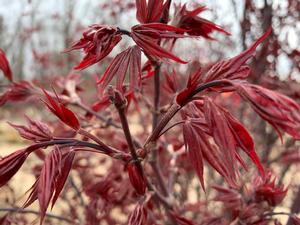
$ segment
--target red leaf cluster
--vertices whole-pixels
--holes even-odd
[[[209,82],[214,80],[227,79],[231,80],[240,79],[245,79],[250,73],[250,67],[244,64],[253,56],[258,45],[264,41],[268,36],[271,32],[272,30],[270,27],[264,34],[247,49],[241,53],[234,57],[226,60],[223,60],[214,64],[207,72],[204,77],[203,81],[204,83]]]
[[[184,105],[186,102],[188,96],[196,89],[198,85],[202,74],[200,69],[196,71],[189,76],[186,87],[177,94],[176,98],[176,102],[180,105]]]
[[[185,144],[189,155],[190,160],[199,178],[203,188],[204,188],[203,172],[203,158],[217,171],[221,174],[232,187],[236,187],[237,167],[237,161],[245,168],[247,166],[239,154],[238,150],[241,149],[248,155],[258,168],[262,175],[264,174],[264,170],[255,151],[253,140],[248,132],[229,112],[217,105],[210,99],[206,98],[204,102],[204,107],[202,102],[196,105],[191,103],[189,109],[184,111],[183,116],[186,120],[183,126],[183,132]],[[217,146],[213,145],[209,140],[211,136]]]
[[[83,37],[78,41],[73,44],[66,52],[79,49],[83,49],[86,55],[83,59],[74,69],[80,70],[84,69],[100,61],[109,54],[112,50],[119,42],[122,38],[116,27],[111,26],[94,24],[90,26],[88,30],[83,33]]]

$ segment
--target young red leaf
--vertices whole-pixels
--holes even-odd
[[[236,146],[240,148],[250,157],[253,162],[257,167],[262,176],[263,174],[264,176],[264,169],[257,154],[256,155],[255,149],[254,142],[251,136],[245,127],[235,118],[227,111],[223,108],[223,112],[226,119],[229,127],[235,139]]]
[[[195,170],[200,181],[202,188],[205,189],[203,174],[203,155],[202,153],[203,149],[208,147],[206,142],[202,140],[207,137],[201,129],[196,129],[192,123],[193,122],[186,120],[188,121],[184,123],[183,128],[183,132],[184,140],[187,152],[188,152],[189,159]]]
[[[222,113],[218,108],[210,99],[206,98],[205,100],[204,107],[204,113],[206,120],[207,123],[211,131],[211,134],[214,139],[215,142],[223,153],[223,160],[227,167],[230,172],[231,177],[236,178],[236,164],[235,155],[236,157],[235,148],[235,141],[234,137],[231,132],[226,120],[222,114]]]
[[[147,210],[144,204],[139,202],[135,207],[133,211],[129,216],[129,218],[128,225],[142,225],[147,224]]]
[[[52,133],[49,128],[47,124],[37,121],[33,120],[28,117],[27,116],[28,126],[16,125],[9,123],[12,127],[13,127],[19,132],[20,136],[24,138],[25,139],[36,142],[51,140],[53,138]]]
[[[29,206],[38,199],[38,193],[39,181],[39,177],[27,192],[31,191],[27,199],[23,205],[22,207],[25,208]]]
[[[245,64],[250,58],[254,56],[255,51],[258,45],[266,39],[273,29],[269,28],[257,41],[252,44],[249,48],[238,55],[232,58],[215,63],[208,71],[205,75],[203,82],[205,83],[214,80],[227,79],[231,80],[238,79],[244,79],[248,76],[250,72],[250,68],[246,65]]]
[[[236,171],[230,171],[231,166],[227,165],[225,159],[225,154],[229,154],[228,153],[217,147],[209,141],[210,135],[210,129],[207,124],[202,115],[198,118],[188,118],[186,123],[184,124],[184,128],[183,132],[186,148],[189,152],[189,157],[192,164],[199,178],[201,184],[204,189],[203,168],[203,159],[205,159],[217,172],[221,174],[232,187],[236,186],[235,176],[231,175]],[[189,115],[185,113],[185,111],[184,114]]]
[[[227,35],[231,35],[230,34],[218,25],[217,25],[210,21],[198,16],[198,14],[208,9],[204,6],[197,7],[197,8],[191,11],[187,10],[186,5],[185,3],[183,6],[179,5],[178,4],[175,8],[175,17],[174,15],[175,21],[172,23],[177,27],[179,27],[184,29],[187,30],[187,33],[194,36],[201,36],[208,39],[213,40],[215,39],[210,36],[210,34],[214,31],[221,32]]]
[[[176,32],[181,32],[185,30],[168,25],[160,23],[153,23],[149,24],[137,25],[132,27],[131,37],[140,48],[148,55],[156,59],[161,59],[165,58],[170,59],[183,64],[187,63],[174,55],[170,52],[159,46],[158,41],[163,38],[181,38],[186,36],[178,34]]]
[[[238,148],[242,149],[252,160],[262,174],[264,174],[264,170],[255,151],[253,140],[247,130],[227,111],[206,98],[204,102],[200,101],[194,101],[188,105],[186,109],[182,111],[182,116],[186,121],[183,127],[184,140],[188,151],[190,159],[196,171],[203,186],[203,158],[216,170],[224,177],[230,186],[235,187],[236,185],[237,166],[236,165],[238,160],[245,169],[246,165],[238,152]],[[218,147],[209,142],[209,136],[213,137],[214,141]]]
[[[41,223],[52,198],[52,202],[51,207],[52,209],[59,196],[63,188],[71,169],[74,157],[75,157],[75,151],[69,151],[62,153],[60,149],[57,148],[50,153],[50,154],[46,156],[43,167],[39,176],[35,182],[29,190],[32,190],[28,198],[22,207],[27,207],[37,200],[39,200],[41,212]]]
[[[27,158],[29,154],[29,153],[26,149],[24,150],[19,150],[11,154],[0,159],[0,187],[1,187],[7,183],[16,173],[21,167]]]
[[[237,82],[232,82],[232,83],[241,97],[250,103],[251,107],[265,120],[271,124],[281,136],[281,130],[289,134],[296,139],[300,139],[300,106],[293,100],[288,97],[281,94],[256,85],[250,84],[246,82]]]
[[[45,90],[43,90],[48,102],[45,102],[46,105],[52,113],[56,115],[59,119],[67,125],[74,129],[74,130],[78,130],[80,128],[80,124],[79,121],[74,113],[63,105],[58,97],[59,96],[56,96],[56,100],[49,95]]]
[[[288,189],[283,186],[284,185],[276,184],[276,178],[272,176],[272,172],[268,172],[265,178],[264,179],[260,177],[256,177],[253,183],[254,183],[255,187],[254,186],[255,191],[255,195],[256,201],[260,202],[263,201],[267,201],[269,205],[274,206],[280,204],[285,197],[287,193]]]
[[[189,76],[187,84],[185,88],[178,93],[176,97],[176,102],[180,105],[184,105],[187,98],[197,87],[198,85],[202,74],[200,69],[196,71]]]
[[[13,79],[12,74],[12,73],[8,60],[7,60],[5,52],[1,49],[0,50],[0,69],[4,74],[4,75],[8,80],[12,82]]]
[[[132,185],[136,191],[139,195],[144,195],[146,190],[146,182],[144,177],[140,170],[137,167],[134,162],[129,162],[127,166],[127,170],[129,178],[130,181]]]
[[[51,199],[53,195],[55,188],[55,180],[58,172],[58,168],[60,168],[62,160],[62,154],[60,149],[56,148],[46,157],[39,179],[38,186],[38,197],[40,208],[41,219],[40,220],[40,224],[42,224],[44,218]]]
[[[63,157],[60,170],[59,173],[56,178],[55,185],[55,192],[52,199],[52,205],[51,207],[52,209],[59,196],[65,184],[72,167],[73,161],[75,156],[75,152],[73,151],[69,151],[71,152],[67,152]]]
[[[136,9],[137,7],[136,17],[139,22],[143,24],[148,23],[160,22],[164,14],[165,10],[167,10],[170,3],[170,0],[165,1],[165,3],[164,4],[164,0],[147,0],[149,1],[143,0],[136,0]]]
[[[122,38],[116,27],[103,25],[94,24],[90,26],[88,30],[83,33],[83,37],[78,41],[73,44],[66,52],[74,50],[83,49],[86,55],[80,63],[74,69],[80,70],[84,69],[100,61],[110,53],[115,46],[119,43]]]
[[[11,101],[14,102],[23,101],[34,95],[35,93],[34,87],[29,82],[25,81],[20,81],[18,82],[13,82],[8,85],[6,91],[2,94],[0,96],[0,106],[4,105],[6,103]]]
[[[139,47],[133,46],[124,51],[119,54],[114,58],[102,77],[98,82],[104,90],[114,77],[116,77],[116,86],[119,91],[123,91],[123,85],[127,72],[128,72],[130,84],[129,82],[129,88],[130,92],[133,92],[135,88],[139,87],[141,82],[141,52]]]

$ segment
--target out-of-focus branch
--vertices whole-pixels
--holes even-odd
[[[26,209],[18,208],[0,208],[0,211],[3,212],[16,213],[27,214],[31,214],[40,215],[40,212],[38,211]],[[71,224],[75,224],[77,223],[72,220],[61,216],[50,213],[46,213],[45,216],[51,219],[54,219],[66,222]]]

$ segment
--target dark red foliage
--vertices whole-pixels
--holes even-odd
[[[264,174],[264,170],[255,151],[253,140],[248,132],[229,112],[217,105],[210,99],[206,98],[202,107],[202,103],[195,105],[191,105],[182,116],[187,119],[183,127],[183,133],[185,142],[189,155],[189,157],[196,171],[202,185],[204,188],[203,173],[203,159],[206,159],[211,166],[223,176],[232,187],[236,186],[237,166],[238,161],[241,165],[246,168],[246,164],[245,163],[239,154],[239,149],[243,150],[251,159],[256,165],[261,173]],[[211,136],[217,146],[210,143],[209,136]]]
[[[1,49],[0,50],[0,71],[1,69],[7,79],[10,81],[12,81],[13,80],[12,73],[8,60],[7,60],[5,52]]]
[[[63,188],[68,176],[71,169],[75,154],[75,151],[67,151],[63,153],[62,150],[57,147],[45,158],[44,164],[38,178],[32,187],[31,192],[24,206],[25,207],[31,205],[34,201],[39,200],[41,218],[40,223],[42,225],[46,212],[51,200],[52,200],[52,207],[53,207],[57,199]]]
[[[213,32],[231,35],[221,27],[199,16],[207,7],[195,3],[192,10],[185,4],[174,5],[171,0],[136,0],[136,17],[139,22],[127,30],[120,27],[98,24],[91,25],[67,51],[82,50],[85,55],[75,69],[82,70],[99,62],[103,62],[94,74],[84,71],[95,79],[73,73],[71,67],[75,61],[75,56],[58,57],[55,52],[32,49],[31,53],[42,77],[30,82],[23,80],[13,82],[11,68],[4,52],[0,48],[0,69],[9,81],[1,85],[0,107],[7,103],[23,102],[32,97],[39,97],[44,92],[44,102],[49,110],[59,119],[45,123],[30,117],[25,125],[9,124],[18,131],[18,135],[31,142],[29,146],[0,159],[0,187],[4,186],[18,171],[33,151],[37,157],[30,173],[36,178],[24,207],[28,207],[37,200],[40,210],[40,223],[54,224],[54,219],[76,225],[122,224],[137,225],[160,225],[164,224],[185,225],[258,225],[281,224],[277,215],[289,216],[289,224],[300,224],[298,219],[300,191],[293,181],[289,186],[283,183],[291,168],[300,161],[299,152],[300,124],[299,85],[292,79],[299,69],[299,55],[296,49],[291,49],[290,42],[285,46],[281,45],[281,26],[284,16],[278,16],[273,20],[275,9],[272,1],[263,1],[262,10],[249,1],[245,1],[244,7],[236,8],[237,1],[231,2],[237,16],[242,15],[240,45],[234,44],[232,38],[223,38],[226,48],[217,42],[209,42],[213,47],[207,50],[208,45],[193,45],[196,49],[183,49],[193,61],[188,63],[181,59],[181,53],[176,49],[177,38],[196,39],[203,36],[203,43],[213,39]],[[18,209],[14,189],[9,186],[3,203],[9,206],[0,210],[10,212],[0,219],[0,223],[30,224],[24,214],[29,213],[39,214],[32,209]],[[110,10],[111,21],[118,22],[120,12],[129,12],[134,6],[133,2],[115,0],[100,3],[95,10]],[[282,54],[291,60],[291,73],[285,83],[275,76],[277,63]],[[64,21],[64,45],[69,42],[73,27],[78,33],[82,28],[82,24],[73,24],[73,3],[67,11],[68,21]],[[277,212],[277,207],[286,199],[288,188],[296,194],[288,212]],[[288,1],[286,20],[291,21],[299,11],[292,1]],[[59,216],[46,213],[49,207],[53,208],[59,197],[64,205]],[[37,35],[42,29],[26,28],[21,38],[24,41],[30,38],[33,30]],[[242,47],[243,51],[230,59],[222,59],[236,47]],[[14,115],[15,104],[11,104],[3,110],[3,118],[9,112]],[[279,147],[277,134],[262,119],[271,124],[281,137],[283,145]],[[263,31],[267,31],[248,47],[247,43]],[[43,91],[50,83],[58,92]],[[274,167],[278,172],[279,182],[271,172]],[[37,106],[34,112],[40,112],[39,101],[31,101]],[[57,21],[64,15],[53,15],[50,19]],[[108,55],[116,49],[116,55],[109,59]],[[288,28],[283,34],[296,30]],[[252,17],[256,24],[251,28]],[[285,132],[292,137],[281,136]],[[277,25],[272,32],[271,24]],[[195,173],[200,182],[195,182]],[[50,74],[51,80],[45,79]],[[124,42],[120,43],[125,34]]]
[[[197,70],[197,71],[193,73],[189,76],[187,84],[185,88],[177,94],[176,98],[176,102],[180,105],[184,105],[185,104],[188,97],[197,87],[199,83],[201,76],[202,75],[201,70]]]
[[[66,52],[76,50],[83,49],[85,54],[86,54],[82,61],[74,68],[80,70],[81,70],[86,68],[100,61],[110,53],[114,47],[118,44],[121,39],[121,35],[116,27],[111,26],[94,24],[90,26],[88,30],[83,33],[83,37],[78,41],[73,44]]]
[[[250,58],[254,56],[255,51],[258,45],[264,41],[270,34],[272,30],[270,27],[263,35],[246,50],[234,57],[226,60],[223,60],[214,64],[208,71],[205,75],[203,81],[203,82],[207,82],[215,80],[226,79],[232,80],[239,79],[243,79],[247,78],[250,73],[250,67],[246,65],[246,63]]]

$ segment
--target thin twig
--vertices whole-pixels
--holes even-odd
[[[77,106],[82,109],[91,114],[102,121],[106,124],[110,126],[112,126],[116,128],[121,129],[121,126],[117,124],[111,120],[110,119],[106,119],[106,118],[95,111],[91,109],[87,106],[81,102],[73,102],[75,103],[71,103],[76,106]]]
[[[31,214],[40,215],[40,212],[38,211],[26,209],[18,208],[0,208],[0,211],[5,212],[16,213],[27,214]],[[52,219],[56,219],[62,221],[64,221],[71,224],[74,224],[74,221],[70,219],[64,217],[49,213],[46,213],[45,216]]]

